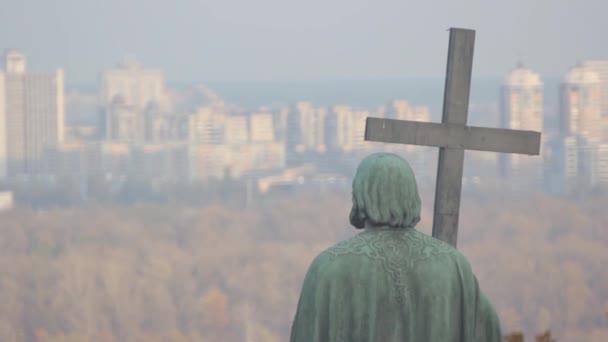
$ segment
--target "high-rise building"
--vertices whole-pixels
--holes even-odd
[[[588,191],[597,186],[599,182],[598,153],[599,144],[580,135],[567,136],[563,141],[563,171],[565,191],[569,193],[583,193]]]
[[[261,111],[250,114],[250,139],[252,143],[261,142],[271,142],[275,140],[275,131],[273,126],[274,120],[272,113],[265,111]]]
[[[351,152],[367,150],[371,148],[370,142],[364,140],[366,118],[369,116],[369,112],[360,110],[356,110],[347,105],[337,105],[332,108],[330,115],[334,117],[336,132],[328,132],[328,134],[335,134],[335,147],[342,152]]]
[[[374,143],[374,145],[381,146],[384,151],[390,152],[402,155],[406,158],[417,175],[417,179],[421,186],[427,185],[430,180],[435,176],[433,172],[430,168],[434,161],[436,162],[436,149],[431,147],[399,144],[382,144]],[[389,119],[412,121],[431,122],[431,114],[429,106],[417,106],[413,105],[407,100],[398,99],[392,101],[387,105],[380,107],[377,112],[377,116]]]
[[[543,132],[543,83],[539,75],[520,63],[505,78],[501,91],[501,108],[500,119],[502,128]],[[537,191],[542,188],[543,180],[543,158],[509,154],[500,154],[499,159],[499,171],[503,184],[516,191]]]
[[[248,142],[249,140],[248,118],[244,115],[230,115],[225,117],[224,136],[224,142],[227,144],[240,144]]]
[[[48,147],[56,145],[64,139],[64,77],[63,72],[60,68],[53,73],[30,73],[26,71],[26,57],[19,50],[6,50],[4,72],[0,73],[0,139],[0,157],[3,161],[0,165],[5,170],[0,170],[0,176],[4,174],[9,177],[24,175],[38,175],[45,172],[43,157],[44,152]]]
[[[579,63],[568,71],[561,86],[560,93],[560,100],[559,135],[563,142],[563,148],[560,152],[564,161],[562,174],[566,186],[565,191],[570,192],[588,191],[600,184],[602,177],[600,158],[603,154],[601,147],[604,136],[601,100],[602,88],[602,82],[596,71],[584,63]]]
[[[98,101],[100,109],[101,119],[100,125],[103,139],[129,143],[142,143],[145,136],[145,127],[146,111],[150,108],[157,108],[164,104],[164,77],[162,71],[155,69],[144,69],[141,64],[131,60],[125,60],[114,68],[101,72],[98,79]]]
[[[402,120],[415,121],[430,122],[431,119],[429,107],[425,106],[415,106],[411,105],[408,101],[404,100],[394,100],[387,106],[382,109],[384,117],[390,119]]]
[[[581,63],[588,69],[594,72],[598,77],[601,84],[600,96],[601,116],[608,119],[608,60],[588,60]]]
[[[197,144],[224,144],[224,139],[226,115],[221,108],[211,107],[202,107],[197,110],[197,112],[189,116],[188,130],[189,142]]]
[[[601,84],[599,76],[591,69],[581,64],[579,64],[569,70],[565,77],[561,87],[560,129],[561,136],[580,135],[592,140],[601,138]]]
[[[543,83],[538,74],[520,64],[505,78],[502,90],[502,100],[501,123],[503,128],[522,130],[526,130],[543,131]]]
[[[322,153],[327,150],[326,133],[326,128],[327,110],[324,108],[317,108],[312,103],[302,101],[296,103],[291,109],[288,115],[288,125],[287,144],[290,152],[303,153],[309,152],[318,153]]]
[[[415,106],[404,100],[394,100],[387,105],[380,108],[378,115],[388,119],[411,121],[430,122],[431,120],[430,108],[426,106]],[[429,150],[429,148],[413,145],[391,144],[387,144],[386,149],[410,153],[416,152],[417,153],[424,153]]]
[[[183,142],[187,140],[188,134],[188,121],[189,117],[186,115],[179,115],[167,113],[163,113],[155,110],[150,110],[146,112],[145,121],[146,125],[146,139],[147,143],[154,143]]]
[[[608,142],[608,60],[589,60],[582,63],[586,68],[592,71],[596,74],[599,79],[600,85],[600,91],[599,100],[600,106],[601,126],[601,130],[600,134],[602,143]]]

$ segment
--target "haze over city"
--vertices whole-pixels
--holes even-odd
[[[4,0],[0,6],[0,304],[0,342],[182,341],[287,342],[307,267],[326,248],[358,233],[349,223],[353,177],[359,161],[375,152],[393,152],[407,160],[414,172],[422,203],[418,231],[431,235],[439,150],[435,147],[379,143],[363,139],[368,117],[421,122],[441,122],[449,27],[476,29],[468,125],[542,133],[539,155],[466,151],[462,179],[462,203],[459,214],[458,249],[470,262],[480,286],[495,307],[507,341],[608,341],[608,214],[608,47],[605,43],[607,0],[414,1],[310,0],[306,1],[82,0],[32,1]]]
[[[259,1],[166,1],[160,0],[108,1],[3,1],[0,13],[0,40],[3,46],[20,48],[29,56],[34,71],[64,66],[68,84],[93,84],[100,68],[111,65],[125,54],[133,54],[146,65],[163,69],[169,81],[177,82],[226,81],[262,81],[442,78],[445,71],[445,52],[446,30],[450,27],[468,27],[478,29],[473,76],[481,79],[502,77],[520,59],[545,76],[559,76],[576,60],[604,58],[608,53],[608,46],[600,43],[608,27],[604,15],[608,10],[608,3],[601,0],[570,1],[566,0],[517,0],[494,2],[480,0],[452,1],[406,1],[390,0],[379,3],[364,0],[304,1],[263,0]]]

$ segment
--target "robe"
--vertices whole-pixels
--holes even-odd
[[[291,332],[290,342],[417,342],[432,341],[443,342],[502,341],[500,326],[496,312],[482,292],[466,258],[454,248],[439,240],[412,229],[368,229],[322,252],[312,263],[305,277]]]

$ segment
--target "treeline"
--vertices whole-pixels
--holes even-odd
[[[10,183],[0,183],[0,191],[13,191],[15,202],[22,207],[29,207],[35,209],[62,208],[68,208],[90,205],[119,206],[132,205],[138,203],[165,204],[180,204],[192,206],[206,206],[221,203],[229,203],[242,205],[246,201],[247,185],[244,181],[231,180],[190,183],[173,183],[167,182],[156,184],[152,182],[129,179],[106,179],[102,177],[90,177],[81,179],[75,178],[66,179],[14,181]]]
[[[356,233],[346,222],[350,206],[348,194],[327,194],[322,197],[310,195],[260,197],[247,209],[240,201],[215,201],[223,205],[187,205],[170,202],[119,206],[111,204],[87,203],[74,207],[38,209],[20,208],[0,215],[0,341],[79,341],[286,341],[305,271],[316,254],[339,240]],[[530,340],[548,330],[556,341],[608,341],[608,271],[608,229],[607,197],[599,196],[577,202],[540,196],[524,199],[501,198],[499,194],[487,194],[463,200],[459,247],[470,260],[482,286],[497,308],[505,333],[519,331]],[[430,232],[432,197],[422,194],[425,205],[420,231]]]

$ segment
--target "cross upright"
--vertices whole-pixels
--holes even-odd
[[[464,150],[472,150],[533,155],[539,155],[541,132],[467,126],[467,120],[474,47],[475,30],[452,28],[450,32],[442,119],[442,123],[421,122],[368,117],[366,121],[365,140],[370,141],[440,147],[439,153],[432,235],[456,247],[462,182],[464,155]]]

